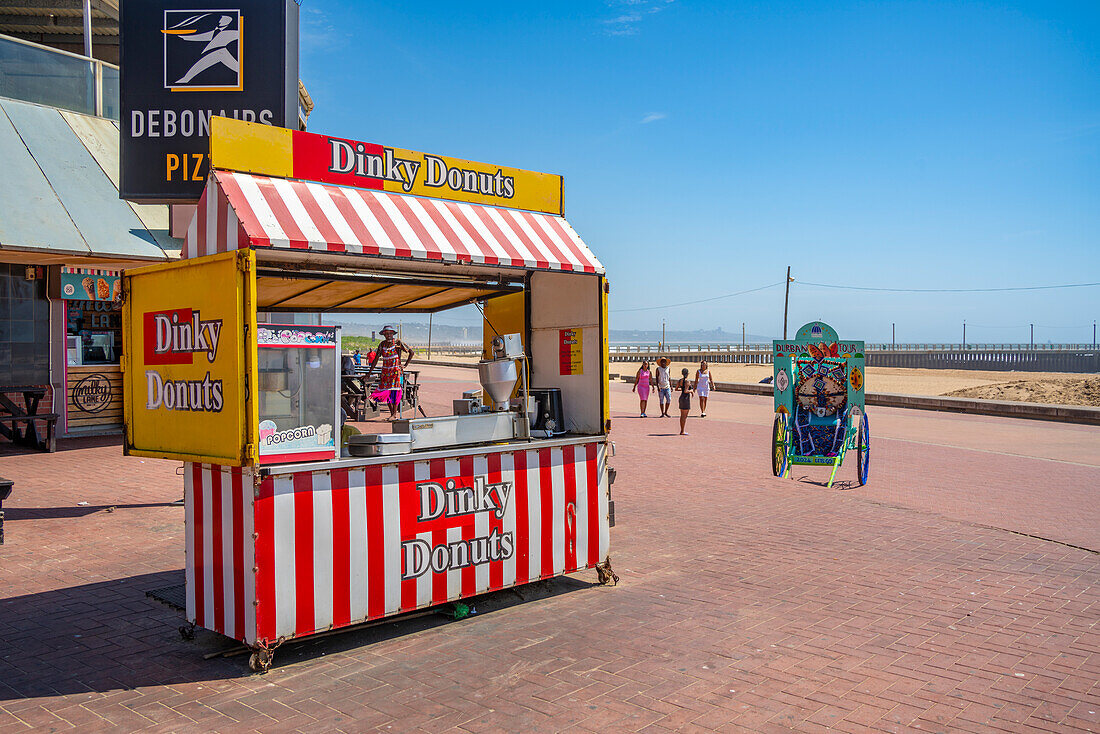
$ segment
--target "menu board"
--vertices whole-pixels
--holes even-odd
[[[564,376],[571,375],[583,375],[583,328],[559,329],[559,353],[560,375]]]

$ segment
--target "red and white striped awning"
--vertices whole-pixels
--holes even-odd
[[[183,257],[194,257],[251,246],[482,264],[531,269],[604,273],[602,265],[563,217],[502,208],[219,170],[212,173],[187,236]]]

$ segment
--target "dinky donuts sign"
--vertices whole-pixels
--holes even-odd
[[[451,200],[563,215],[563,182],[561,176],[432,154],[374,143],[334,137],[223,118],[214,118],[211,130],[211,163],[214,168]]]
[[[162,264],[129,271],[124,275],[123,328],[127,349],[123,357],[124,406],[127,428],[127,454],[241,466],[254,459],[255,419],[250,416],[246,401],[251,377],[245,354],[249,332],[243,309],[244,273],[254,255],[248,250],[207,257],[185,269]]]

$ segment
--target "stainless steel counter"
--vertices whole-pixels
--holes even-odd
[[[310,471],[311,472],[399,463],[411,461],[424,461],[503,452],[539,448],[548,448],[594,442],[602,442],[610,440],[606,435],[564,435],[550,439],[519,439],[491,445],[469,446],[375,457],[353,457],[324,461],[262,466],[258,470],[258,474],[262,477]]]

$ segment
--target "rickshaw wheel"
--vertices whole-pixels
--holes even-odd
[[[857,442],[857,472],[859,484],[861,486],[865,485],[868,480],[870,452],[870,440],[869,423],[866,413],[863,413],[858,427]]]
[[[772,467],[774,476],[782,476],[785,470],[787,461],[787,423],[785,414],[781,413],[777,413],[773,421],[772,454]]]

